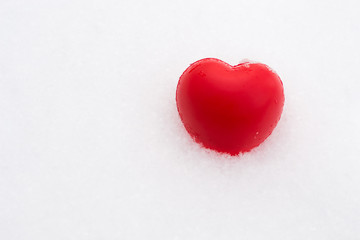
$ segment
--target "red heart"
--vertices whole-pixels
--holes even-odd
[[[277,74],[266,65],[259,63],[242,63],[236,66],[232,66],[220,60],[211,58],[207,58],[198,61],[190,65],[181,76],[177,88],[176,97],[177,107],[182,121],[186,129],[194,139],[205,147],[230,154],[235,155],[241,152],[246,152],[262,143],[272,132],[280,118],[284,103],[284,95],[282,82]]]

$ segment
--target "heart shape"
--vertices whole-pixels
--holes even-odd
[[[283,85],[278,75],[265,64],[245,62],[238,65],[232,66],[218,59],[211,58],[207,58],[198,61],[190,65],[181,76],[178,83],[176,94],[176,101],[179,114],[182,121],[187,131],[194,139],[197,142],[208,148],[233,155],[249,151],[260,144],[270,135],[280,119],[284,103],[284,96]]]

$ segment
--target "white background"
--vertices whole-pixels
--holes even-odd
[[[319,240],[360,239],[360,116],[359,112],[360,64],[360,2],[355,0],[192,1],[70,0],[0,0],[0,240],[41,240],[190,239],[234,239]],[[237,157],[231,157],[203,149],[191,140],[182,125],[176,110],[175,93],[178,78],[190,63],[205,57],[215,57],[235,65],[245,58],[265,63],[277,71],[284,83],[286,100],[283,116],[276,129],[266,142],[251,152]]]

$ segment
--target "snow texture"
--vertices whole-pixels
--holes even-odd
[[[0,0],[0,239],[9,240],[88,240],[143,239],[204,240],[234,239],[319,240],[360,239],[360,112],[360,63],[360,2],[356,0],[197,1],[65,0]],[[216,57],[236,66],[244,58],[265,63],[275,70],[283,80],[286,99],[283,115],[276,129],[264,144],[247,154],[232,157],[203,149],[192,141],[182,125],[176,110],[175,93],[178,78],[190,63],[205,57]]]

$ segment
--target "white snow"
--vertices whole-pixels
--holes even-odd
[[[252,1],[244,0],[223,1],[65,0],[0,0],[0,239],[13,240],[25,239],[44,240],[152,239],[197,240],[241,239],[250,240],[359,239],[360,233],[360,106],[360,55],[359,0]],[[184,129],[177,114],[175,96],[178,78],[190,63],[205,57],[215,57],[234,65],[244,58],[267,64],[279,74],[284,84],[286,100],[283,116],[273,134],[263,145],[251,152],[238,157],[231,157],[203,149],[193,142]]]

